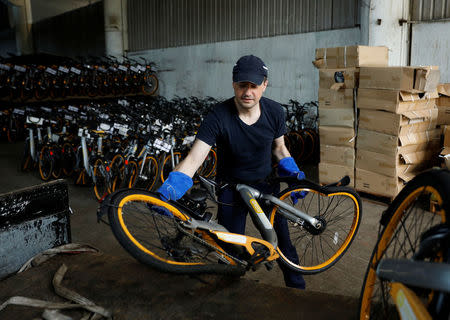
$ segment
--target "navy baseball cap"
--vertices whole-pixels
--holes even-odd
[[[249,82],[253,83],[257,85],[261,85],[264,79],[268,74],[268,69],[265,65],[263,61],[259,58],[253,55],[247,55],[242,57],[238,60],[233,68],[233,82]]]

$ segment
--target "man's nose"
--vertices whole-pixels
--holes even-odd
[[[251,85],[247,85],[246,87],[245,85],[244,92],[245,93],[246,93],[250,91],[251,87]]]

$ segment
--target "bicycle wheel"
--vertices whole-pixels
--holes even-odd
[[[94,174],[94,193],[96,197],[97,200],[102,201],[110,192],[109,188],[108,187],[108,180],[106,176],[107,172],[106,173],[106,168],[104,164],[102,159],[97,159],[94,163],[93,176]]]
[[[175,205],[164,202],[150,192],[132,189],[130,190],[121,190],[111,195],[102,205],[101,210],[107,210],[111,228],[115,236],[124,249],[140,262],[165,272],[182,273],[237,273],[242,274],[242,269],[236,266],[222,264],[218,263],[220,255],[217,251],[217,247],[206,239],[201,239],[202,231],[184,228],[181,222],[190,220],[189,216],[181,209]],[[165,215],[153,210],[152,206],[163,207],[174,216]]]
[[[168,154],[164,159],[162,165],[160,175],[161,182],[165,183],[164,182],[168,177],[171,171],[173,171],[174,167],[172,165],[172,158],[171,154]],[[179,163],[181,162],[181,153],[179,152],[175,152],[173,153],[174,157],[174,162],[175,166]]]
[[[39,170],[40,176],[43,181],[48,181],[50,178],[52,174],[54,162],[52,152],[49,146],[43,146],[40,153],[39,158]]]
[[[109,192],[112,192],[119,189],[122,185],[124,182],[124,172],[125,160],[121,154],[116,154],[112,159],[110,164],[112,185],[111,183]]]
[[[60,147],[58,147],[52,149],[54,160],[54,166],[52,172],[52,177],[56,179],[60,178],[60,175],[61,177],[63,171],[62,156],[62,152]]]
[[[299,162],[303,162],[309,160],[312,155],[313,157],[314,152],[316,148],[316,141],[314,135],[307,129],[306,129],[302,131],[303,140],[305,144],[305,150],[301,158],[302,159],[298,159]]]
[[[128,161],[126,161],[125,166],[126,164],[125,177],[125,181],[124,186],[128,187],[126,188],[131,188],[132,185],[134,185],[138,174],[138,165],[136,161],[132,160]]]
[[[449,200],[450,190],[450,172],[446,170],[438,170],[434,169],[420,174],[410,181],[397,196],[383,215],[381,222],[384,226],[379,236],[371,257],[366,273],[361,293],[359,315],[360,319],[399,319],[394,303],[390,299],[389,288],[389,282],[379,279],[376,274],[376,269],[380,260],[386,258],[411,259],[419,247],[421,237],[425,231],[439,224],[449,222],[450,214],[450,204]],[[430,298],[430,291],[426,295]]]
[[[133,188],[142,188],[151,191],[159,177],[158,173],[159,167],[158,162],[156,158],[152,156],[147,156],[145,160],[144,167],[142,168],[142,172],[140,171],[142,166],[142,160],[139,161],[137,171],[137,176],[133,184],[128,187]]]
[[[151,74],[147,75],[146,75],[144,79],[144,85],[142,85],[141,89],[144,94],[148,95],[152,95],[157,91],[159,83],[158,79],[155,75]]]
[[[290,131],[287,135],[292,152],[291,154],[292,156],[297,162],[301,160],[305,150],[305,143],[303,138],[301,134],[295,131]]]
[[[217,161],[217,157],[216,152],[212,149],[211,148],[206,158],[203,163],[197,171],[198,174],[202,176],[207,178],[211,176],[215,170],[216,169]]]
[[[65,176],[71,176],[74,172],[74,170],[76,166],[76,157],[75,152],[73,146],[69,143],[65,142],[62,148],[62,169]]]
[[[286,189],[279,194],[279,199],[314,217],[322,222],[323,227],[319,230],[313,228],[306,224],[294,222],[287,218],[288,230],[292,245],[295,247],[299,260],[292,261],[284,255],[282,251],[278,249],[281,260],[289,267],[304,274],[315,274],[326,270],[335,264],[344,254],[351,244],[356,235],[361,220],[362,212],[360,196],[352,189],[345,187],[331,187],[325,188],[300,181],[295,187]],[[292,192],[307,191],[305,198],[300,200],[294,205],[290,196]],[[274,223],[276,214],[281,214],[276,205],[270,215],[272,224]]]
[[[23,172],[29,171],[32,167],[33,160],[30,153],[30,145],[29,140],[28,138],[25,142],[24,146],[24,150],[21,162],[20,169]]]

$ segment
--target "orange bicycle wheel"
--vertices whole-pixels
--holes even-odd
[[[171,171],[173,171],[174,167],[172,167],[172,157],[169,153],[163,160],[160,174],[160,178],[163,183],[168,177]],[[174,152],[174,161],[175,167],[180,161],[181,163],[181,153],[179,152]]]

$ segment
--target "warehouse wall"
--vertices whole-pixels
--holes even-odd
[[[441,73],[441,82],[446,83],[450,83],[450,21],[442,21],[444,22],[424,23],[414,24],[412,32],[411,65],[435,65],[439,66]]]
[[[409,5],[409,0],[399,0],[395,1],[389,0],[372,0],[370,1],[363,1],[361,7],[361,25],[362,31],[361,44],[373,46],[387,46],[389,49],[389,66],[399,66],[408,64],[408,31],[409,25],[405,23],[400,26],[399,19],[408,19]]]
[[[212,96],[216,98],[227,98],[233,95],[231,74],[233,65],[240,56],[248,54],[253,54],[263,58],[269,69],[269,86],[266,91],[266,96],[283,103],[290,99],[294,99],[304,102],[317,100],[318,82],[318,72],[311,63],[315,54],[315,48],[357,44],[360,40],[360,28],[355,28],[345,29],[254,39],[206,44],[174,48],[158,49],[133,53],[129,53],[129,57],[143,57],[156,63],[159,71],[160,87],[160,95],[170,98],[176,96]]]

